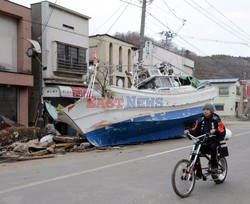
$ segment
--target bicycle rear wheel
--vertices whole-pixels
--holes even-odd
[[[175,166],[172,173],[172,185],[174,190],[177,195],[183,198],[188,197],[192,192],[194,188],[195,184],[195,176],[194,169],[190,171],[190,163],[188,160],[184,159],[182,160],[180,160]]]

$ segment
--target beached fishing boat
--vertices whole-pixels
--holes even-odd
[[[195,87],[191,85],[182,85],[179,78],[169,75],[162,75],[158,73],[138,82],[137,85],[130,88],[121,88],[113,86],[108,87],[112,94],[112,98],[107,99],[92,97],[85,97],[81,99],[74,104],[68,106],[57,114],[59,120],[68,124],[74,128],[80,133],[84,135],[93,146],[103,146],[127,144],[166,139],[180,137],[183,133],[185,127],[189,122],[194,120],[201,115],[203,105],[213,100],[216,95],[215,89],[209,85],[201,84]]]

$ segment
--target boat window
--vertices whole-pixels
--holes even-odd
[[[170,84],[169,78],[165,77],[159,77],[155,78],[155,84],[157,88],[164,87],[172,87],[171,82]]]
[[[157,75],[159,75],[159,71],[157,70],[152,70],[152,69],[148,72],[150,72],[150,76]]]
[[[173,87],[179,87],[180,86],[178,82],[178,80],[177,82],[174,78],[170,78],[170,80],[172,84]]]

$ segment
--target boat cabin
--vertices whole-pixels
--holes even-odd
[[[158,75],[159,76],[153,75],[139,83],[138,85],[138,89],[152,89],[167,88],[180,87],[180,83],[179,83],[177,78],[172,76],[168,76]]]

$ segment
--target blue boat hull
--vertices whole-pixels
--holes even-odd
[[[85,135],[88,140],[92,145],[97,146],[110,146],[142,142],[159,140],[182,137],[186,122],[195,121],[202,113],[202,107],[196,107],[194,108],[186,109],[164,113],[157,114],[153,116],[149,115],[136,118],[131,120],[127,120],[105,127],[100,128],[87,133]]]

